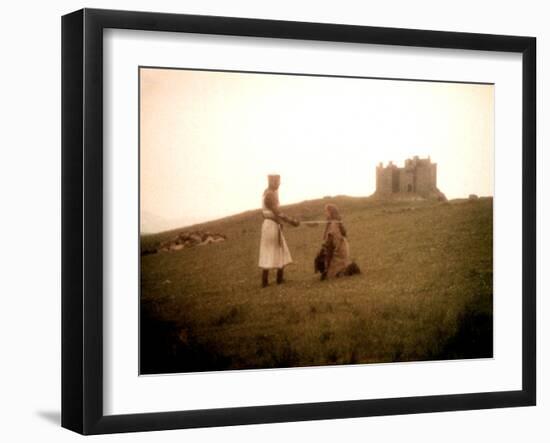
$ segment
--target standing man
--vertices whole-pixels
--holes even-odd
[[[284,268],[287,264],[292,263],[292,258],[284,237],[282,231],[282,223],[285,222],[295,226],[299,226],[299,221],[287,216],[280,212],[279,205],[278,189],[280,185],[280,175],[268,175],[268,188],[264,191],[262,201],[262,213],[264,220],[262,226],[259,259],[259,267],[262,268],[262,287],[267,287],[269,283],[269,269],[277,269],[277,284],[283,283],[283,272]]]

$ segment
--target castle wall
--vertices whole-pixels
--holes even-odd
[[[417,180],[417,192],[422,195],[429,193],[431,189],[431,172],[429,167],[423,165],[416,168],[416,172]]]
[[[400,185],[399,192],[415,192],[414,174],[414,170],[412,170],[405,168],[400,168]]]
[[[390,167],[386,168],[379,167],[377,170],[377,185],[376,192],[380,194],[386,195],[392,193],[392,174],[393,168]]]
[[[397,168],[393,168],[392,171],[392,190],[391,188],[392,193],[395,193],[400,191],[400,170]]]

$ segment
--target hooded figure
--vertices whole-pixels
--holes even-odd
[[[262,268],[262,287],[268,286],[269,269],[277,269],[277,284],[283,283],[283,271],[284,267],[292,262],[292,258],[284,237],[282,231],[282,224],[285,222],[294,226],[299,226],[299,221],[287,216],[280,212],[279,207],[278,189],[280,185],[280,175],[268,175],[268,188],[264,191],[262,201],[262,209],[263,221],[261,235],[259,258],[259,267]]]
[[[350,259],[349,245],[347,237],[347,233],[336,206],[332,204],[327,204],[325,208],[327,223],[323,237],[323,244],[321,250],[315,259],[314,264],[315,271],[321,273],[321,279],[339,277],[349,275],[359,274],[360,270],[357,264]]]

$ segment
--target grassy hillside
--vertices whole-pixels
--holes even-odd
[[[364,198],[335,197],[301,203],[283,208],[285,212],[302,220],[322,219],[324,204],[333,203],[339,207],[347,229],[352,258],[360,265],[362,275],[321,282],[313,272],[313,259],[320,245],[324,227],[285,227],[283,231],[295,262],[286,269],[286,284],[261,289],[257,262],[262,219],[259,210],[192,227],[227,235],[226,242],[141,256],[141,373],[238,369],[484,357],[492,357],[492,199],[458,200],[444,203],[428,202],[381,203]],[[177,235],[177,230],[141,238],[143,251]]]

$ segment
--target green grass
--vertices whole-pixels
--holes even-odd
[[[301,203],[283,208],[288,214],[304,220],[321,219],[325,203],[334,203],[339,207],[347,229],[352,257],[362,269],[361,275],[321,282],[313,272],[313,259],[320,245],[324,227],[285,227],[284,233],[295,262],[285,270],[286,284],[261,289],[257,263],[262,219],[259,210],[192,227],[227,234],[227,241],[168,253],[141,256],[141,373],[303,366],[484,357],[492,357],[492,199],[458,200],[444,203],[428,202],[381,203],[365,198],[335,197]],[[148,249],[176,235],[177,231],[141,237],[142,249]]]

